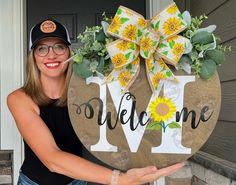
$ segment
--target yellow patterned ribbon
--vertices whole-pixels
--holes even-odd
[[[108,81],[118,80],[123,90],[127,90],[135,80],[138,75],[140,68],[140,61],[139,54],[145,59],[147,76],[151,87],[154,92],[158,87],[160,80],[173,80],[177,81],[174,75],[165,63],[167,63],[175,66],[183,54],[187,45],[190,41],[186,38],[178,35],[177,34],[186,29],[187,25],[184,21],[180,12],[175,3],[171,3],[168,7],[148,21],[145,20],[143,16],[125,7],[121,6],[118,8],[117,12],[110,25],[107,32],[111,35],[118,38],[115,42],[109,43],[106,47],[115,69],[111,72],[107,78]]]

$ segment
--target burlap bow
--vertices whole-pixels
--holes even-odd
[[[121,6],[118,8],[117,12],[110,25],[107,32],[113,36],[119,39],[111,43],[106,46],[115,69],[107,76],[107,81],[118,80],[123,90],[127,90],[132,84],[138,75],[140,67],[139,53],[145,59],[146,67],[146,72],[151,88],[153,92],[158,89],[160,80],[176,80],[174,75],[165,63],[167,63],[175,66],[178,62],[184,52],[187,45],[190,41],[188,39],[178,35],[177,34],[186,29],[187,25],[184,21],[180,12],[174,2],[160,13],[153,17],[150,21],[146,21],[143,16],[125,7]]]

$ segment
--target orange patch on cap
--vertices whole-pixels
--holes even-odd
[[[51,33],[55,31],[56,29],[56,25],[53,21],[47,20],[43,22],[40,26],[40,30],[45,33]]]

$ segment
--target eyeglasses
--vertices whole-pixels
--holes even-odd
[[[48,46],[50,45],[43,44],[36,46],[36,49],[35,47],[34,51],[37,55],[42,57],[46,56],[49,52],[49,49],[52,48],[53,52],[58,55],[63,55],[66,51],[68,47],[64,44],[62,43],[58,43],[56,44],[52,45],[54,46]]]

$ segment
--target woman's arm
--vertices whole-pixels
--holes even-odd
[[[58,173],[77,179],[105,184],[110,184],[112,176],[112,171],[109,169],[96,164],[77,156],[60,150],[56,144],[54,139],[50,131],[39,115],[39,108],[22,90],[18,89],[9,95],[7,99],[8,106],[16,122],[18,128],[22,136],[27,143],[33,151],[38,157],[41,161],[50,171]],[[140,184],[152,181],[162,176],[168,175],[170,173],[182,167],[182,164],[178,164],[173,166],[159,170],[156,169],[156,167],[151,167],[132,169],[126,173],[119,176],[118,183],[124,185],[132,185]]]

